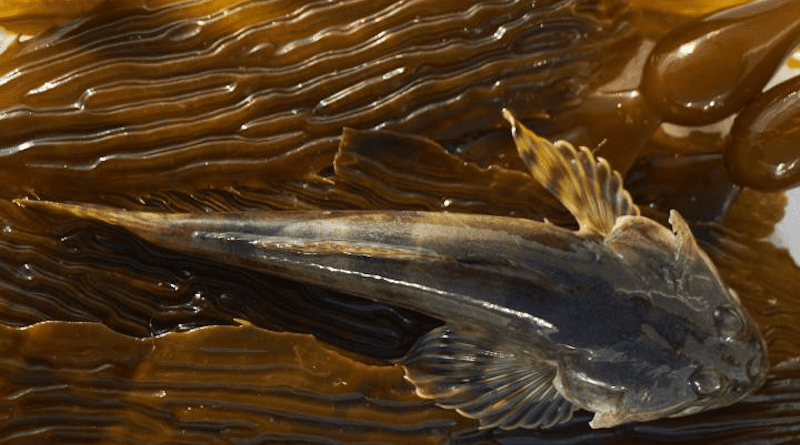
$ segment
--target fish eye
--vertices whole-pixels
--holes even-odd
[[[714,319],[720,334],[730,337],[737,335],[742,331],[745,325],[743,320],[739,313],[733,308],[729,306],[722,306],[714,310]]]
[[[704,369],[698,369],[692,376],[690,380],[693,390],[700,396],[706,397],[711,396],[721,391],[725,383],[724,378],[721,374],[715,371]]]

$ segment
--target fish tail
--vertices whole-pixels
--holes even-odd
[[[80,204],[72,204],[22,198],[24,199],[14,199],[13,202],[20,207],[60,214],[68,215],[84,219],[90,219],[106,223],[112,225],[120,226],[135,232],[140,232],[142,228],[152,224],[152,213],[148,212],[129,211],[94,205]],[[162,215],[158,214],[160,218],[168,217],[169,214]]]

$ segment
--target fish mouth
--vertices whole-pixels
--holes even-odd
[[[699,398],[684,403],[680,405],[655,411],[638,412],[630,411],[625,412],[605,411],[596,412],[593,418],[590,422],[590,427],[594,429],[603,428],[610,428],[631,422],[646,422],[664,418],[676,418],[696,414],[705,411],[730,406],[743,398],[753,391],[751,390],[739,394],[735,391],[729,391],[726,395],[721,395],[717,398],[712,398],[705,400]]]
[[[742,383],[735,385],[729,384],[724,393],[716,395],[704,400],[700,398],[693,401],[689,402],[678,408],[671,414],[666,414],[666,417],[673,418],[686,416],[696,414],[700,412],[722,408],[735,404],[753,392],[763,384],[764,379],[760,375],[757,381]]]
[[[705,404],[691,403],[687,406],[685,406],[677,411],[671,414],[667,415],[667,417],[672,418],[681,417],[696,414],[700,412],[708,410],[714,408],[709,404]]]

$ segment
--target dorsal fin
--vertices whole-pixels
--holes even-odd
[[[712,261],[698,244],[688,224],[678,211],[673,209],[670,212],[668,220],[675,236],[675,243],[676,243],[674,263],[676,266],[676,283],[681,287],[685,285],[693,279],[697,279],[699,276],[696,268],[703,264],[709,265],[713,265]],[[711,271],[719,281],[718,273],[714,267]]]
[[[425,398],[433,399],[443,408],[455,409],[464,416],[479,420],[482,429],[497,427],[505,429],[524,428],[548,428],[571,419],[573,414],[578,408],[563,398],[552,384],[556,374],[555,365],[523,353],[509,351],[489,340],[477,340],[461,334],[443,326],[423,336],[403,360],[407,379],[414,384],[418,395]]]
[[[610,167],[605,159],[596,157],[585,147],[574,148],[569,142],[563,141],[551,142],[537,135],[519,122],[508,109],[503,109],[504,117],[512,124],[512,133],[520,156],[536,180],[558,198],[576,219],[580,227],[579,232],[585,234],[598,234],[605,237],[611,231],[618,217],[625,215],[639,215],[639,209],[633,202],[628,192],[624,189],[620,175]]]
[[[676,263],[681,264],[696,256],[696,252],[700,250],[688,224],[683,218],[677,210],[671,210],[668,219],[676,238],[678,248],[676,250]]]

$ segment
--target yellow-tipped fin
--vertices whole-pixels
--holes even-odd
[[[633,202],[629,193],[624,189],[620,175],[610,167],[605,159],[596,157],[585,147],[576,148],[566,141],[551,142],[537,135],[518,121],[509,110],[503,108],[503,115],[512,124],[512,133],[520,156],[536,180],[553,194],[570,212],[578,222],[581,233],[605,236],[610,233],[618,217],[625,215],[639,215],[639,209]]]

